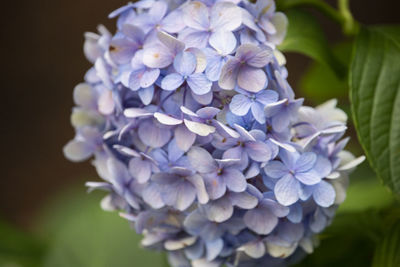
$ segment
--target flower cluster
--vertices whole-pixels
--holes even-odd
[[[77,136],[64,147],[65,156],[74,162],[94,157],[93,163],[104,182],[87,182],[89,189],[101,189],[110,192],[101,202],[104,210],[119,210],[122,217],[132,222],[137,232],[144,235],[142,246],[168,251],[171,266],[261,266],[281,266],[300,257],[304,252],[311,253],[316,241],[315,236],[331,222],[338,204],[344,201],[349,171],[363,160],[343,150],[349,139],[341,139],[346,129],[346,114],[336,108],[336,101],[330,101],[316,108],[303,106],[303,99],[296,99],[293,90],[287,82],[283,55],[274,47],[284,39],[287,23],[285,15],[276,11],[273,0],[259,0],[255,5],[245,0],[222,1],[216,0],[186,1],[166,0],[143,0],[125,6],[111,13],[110,18],[118,17],[116,34],[112,34],[100,25],[99,34],[87,33],[84,47],[85,55],[94,65],[86,74],[84,83],[78,85],[74,91],[75,106],[71,118]]]

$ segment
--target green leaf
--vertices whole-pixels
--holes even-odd
[[[41,233],[49,239],[50,247],[44,259],[43,267],[68,267],[72,266],[77,267],[105,267],[116,266],[120,267],[143,266],[166,266],[165,254],[155,251],[146,250],[140,247],[140,241],[142,237],[135,232],[130,226],[128,221],[118,216],[118,212],[107,212],[102,210],[99,205],[101,198],[105,196],[104,192],[96,192],[89,194],[83,192],[84,188],[80,191],[74,191],[66,196],[53,200],[50,208],[48,208],[39,225]]]
[[[350,185],[347,191],[347,196],[345,202],[340,205],[338,210],[338,214],[344,213],[359,212],[374,209],[379,210],[387,207],[395,201],[395,198],[390,193],[387,188],[382,185],[376,178],[376,176],[366,162],[361,165],[351,174],[350,179]]]
[[[400,221],[394,225],[390,229],[386,234],[381,242],[377,246],[375,250],[373,262],[372,267],[396,267],[400,266]]]
[[[289,23],[287,35],[283,43],[278,48],[284,52],[297,52],[308,56],[313,59],[330,67],[340,77],[344,77],[347,71],[346,66],[341,63],[333,54],[328,44],[323,31],[318,22],[312,15],[304,11],[292,9],[286,13]]]
[[[400,27],[382,27],[362,28],[355,44],[353,60],[351,66],[349,79],[351,104],[352,111],[355,124],[360,141],[372,166],[380,179],[396,193],[400,193],[400,74]]]
[[[42,259],[43,253],[44,255],[45,246],[42,241],[33,236],[29,233],[27,233],[5,222],[0,221],[0,266],[30,266],[32,267],[39,266]]]
[[[301,93],[308,101],[312,101],[312,103],[317,104],[327,101],[329,99],[334,98],[339,99],[339,103],[346,104],[348,99],[348,86],[347,77],[343,78],[339,78],[330,67],[325,64],[315,61],[309,66],[304,74],[300,79],[299,86]],[[350,60],[352,49],[352,43],[346,42],[334,46],[332,50],[336,57],[344,66],[348,66],[350,64]]]

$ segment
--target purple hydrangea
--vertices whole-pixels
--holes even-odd
[[[271,0],[259,0],[255,5],[246,0],[192,1],[143,0],[120,8],[110,14],[110,18],[117,18],[117,32],[113,35],[101,25],[98,34],[87,32],[84,48],[85,55],[94,66],[85,74],[85,82],[75,87],[71,121],[76,133],[75,138],[64,147],[64,153],[71,161],[82,161],[93,157],[93,164],[103,182],[87,182],[89,190],[100,189],[109,192],[102,202],[104,210],[119,210],[122,217],[133,223],[137,232],[144,235],[142,245],[149,248],[165,249],[171,266],[283,266],[297,259],[300,254],[313,252],[316,235],[325,229],[333,219],[336,209],[345,199],[349,172],[363,160],[343,150],[349,139],[341,139],[346,129],[347,115],[337,108],[334,100],[315,108],[303,106],[303,99],[296,99],[293,91],[286,79],[288,70],[277,59],[276,45],[282,41],[286,31],[287,20],[284,14],[275,11],[275,3]]]

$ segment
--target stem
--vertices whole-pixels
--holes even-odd
[[[334,21],[342,26],[343,33],[347,35],[355,35],[358,30],[358,23],[354,19],[350,11],[349,6],[349,0],[338,0],[338,10],[334,8],[328,4],[320,0],[277,0],[278,7],[282,10],[284,10],[296,7],[311,7],[316,9],[327,16]]]
[[[338,0],[338,6],[339,12],[341,15],[343,19],[342,28],[344,33],[348,35],[354,35],[358,32],[359,26],[357,22],[354,19],[351,13],[350,9],[349,0]]]
[[[322,1],[318,0],[282,0],[277,2],[281,3],[279,5],[279,7],[283,10],[301,6],[304,7],[312,7],[318,10],[326,15],[335,21],[339,23],[343,22],[342,21],[341,15],[337,12],[337,10],[332,7],[328,4]]]

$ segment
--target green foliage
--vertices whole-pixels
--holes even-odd
[[[345,66],[335,57],[330,48],[324,35],[324,33],[317,20],[307,12],[293,9],[286,12],[289,22],[287,35],[284,41],[278,48],[284,52],[297,52],[308,56],[313,59],[330,67],[339,77],[343,77],[347,71]]]
[[[331,68],[325,64],[315,61],[314,61],[302,76],[299,82],[299,89],[301,90],[301,94],[309,101],[313,103],[321,103],[327,101],[328,99],[335,98],[339,99],[339,104],[348,103],[348,85],[346,77],[341,78],[337,76]],[[348,66],[350,62],[349,61],[352,49],[352,44],[348,42],[334,46],[333,51],[336,58],[340,61],[343,66]]]
[[[390,267],[395,267],[400,266],[400,222],[398,222],[389,229],[381,241],[377,246],[375,252],[372,266],[375,267],[383,267],[381,266]]]
[[[40,265],[45,248],[44,244],[38,239],[33,236],[14,227],[0,220],[0,266],[24,266],[35,267]]]
[[[351,67],[349,80],[351,90],[350,94],[353,116],[360,141],[371,164],[384,184],[390,187],[395,193],[400,193],[400,88],[400,27],[373,27],[371,28],[362,28],[355,44],[354,51],[354,56]]]
[[[55,202],[47,211],[40,223],[40,231],[47,236],[50,247],[44,258],[43,267],[68,267],[72,266],[77,267],[111,267],[116,266],[120,267],[143,266],[167,266],[164,254],[157,252],[145,250],[140,247],[141,236],[137,235],[134,230],[130,229],[129,224],[125,219],[121,218],[114,212],[106,212],[101,209],[99,205],[101,197],[105,195],[104,192],[93,193],[89,195],[81,191],[68,194],[60,199],[53,201]]]

